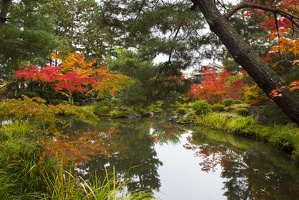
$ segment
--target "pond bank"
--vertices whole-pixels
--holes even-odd
[[[209,113],[209,114],[196,117],[196,125],[207,126],[215,129],[222,130],[228,133],[242,135],[247,137],[251,137],[260,139],[280,148],[290,154],[291,152],[292,158],[299,161],[299,130],[297,127],[290,125],[278,125],[266,126],[261,124],[254,120],[252,116],[243,117],[241,116],[233,118],[223,114],[219,113]]]

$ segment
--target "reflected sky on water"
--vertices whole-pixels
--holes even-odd
[[[159,199],[166,200],[176,200],[189,199],[187,200],[204,199],[217,200],[226,199],[223,195],[223,190],[222,192],[223,185],[223,181],[221,177],[221,172],[220,168],[214,172],[209,172],[209,173],[202,171],[199,165],[199,158],[194,157],[194,152],[190,151],[183,147],[183,144],[187,143],[187,137],[192,135],[190,134],[182,134],[180,142],[176,144],[164,145],[156,144],[155,148],[157,152],[157,156],[164,164],[158,168],[158,172],[160,175],[161,184],[160,191],[155,193],[155,197]]]
[[[260,141],[234,136],[230,134],[197,126],[182,126],[170,123],[168,114],[161,114],[150,119],[122,120],[101,119],[94,127],[98,132],[113,153],[109,156],[103,155],[94,155],[91,159],[77,168],[84,178],[95,172],[99,175],[105,175],[106,171],[111,172],[115,170],[121,180],[126,179],[129,183],[127,187],[128,191],[148,190],[159,200],[192,200],[205,199],[209,200],[234,199],[279,199],[287,200],[299,199],[299,168],[297,163],[293,162],[287,154]],[[82,124],[77,127],[84,127]]]

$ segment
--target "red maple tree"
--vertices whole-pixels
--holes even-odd
[[[208,67],[203,70],[203,81],[199,84],[194,84],[191,86],[191,90],[189,91],[188,96],[194,99],[201,99],[205,100],[211,104],[220,102],[226,98],[239,99],[243,97],[244,91],[246,84],[245,84],[239,79],[235,80],[231,80],[232,76],[227,70],[225,70],[218,74],[215,68],[211,67]]]
[[[61,66],[55,66],[49,65],[45,67],[37,67],[33,65],[27,65],[25,69],[16,71],[16,79],[22,79],[23,81],[21,85],[25,88],[24,82],[29,81],[34,81],[39,83],[39,85],[42,85],[42,92],[47,84],[52,83],[54,89],[56,93],[60,93],[68,97],[69,102],[73,104],[74,93],[94,92],[98,94],[98,97],[104,96],[106,94],[110,94],[114,95],[122,88],[127,86],[130,82],[128,81],[130,78],[124,75],[112,73],[107,69],[105,64],[99,66],[95,66],[93,61],[86,61],[83,54],[76,53],[72,52],[62,62]]]

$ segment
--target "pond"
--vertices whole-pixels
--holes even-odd
[[[147,190],[152,192],[157,199],[166,200],[179,200],[186,199],[190,200],[207,199],[211,200],[232,199],[299,199],[299,165],[291,160],[290,156],[279,149],[270,146],[262,141],[244,138],[202,127],[182,126],[169,122],[170,114],[162,113],[149,119],[124,120],[124,119],[111,120],[103,118],[93,127],[77,123],[75,129],[89,130],[96,129],[100,136],[107,138],[104,142],[113,153],[109,155],[95,155],[88,161],[76,168],[79,174],[85,178],[94,173],[98,175],[103,174],[107,171],[116,173],[120,180],[130,180],[127,187],[129,191]]]

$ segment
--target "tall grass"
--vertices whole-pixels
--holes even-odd
[[[79,176],[74,175],[69,171],[63,171],[61,168],[56,175],[54,180],[48,179],[48,181],[50,188],[48,194],[44,194],[42,199],[65,200],[140,200],[147,200],[154,199],[150,192],[143,191],[141,192],[134,192],[130,193],[126,191],[126,186],[127,182],[125,181],[119,184],[116,176],[116,172],[114,172],[111,179],[107,171],[105,178],[100,180],[96,174],[92,175],[88,180],[86,180]]]
[[[115,172],[110,180],[107,172],[105,179],[101,180],[95,175],[88,180],[85,180],[81,177],[74,175],[71,170],[66,171],[60,162],[55,162],[46,156],[43,147],[37,145],[32,142],[34,128],[26,122],[17,122],[0,128],[0,200],[26,199],[80,200],[87,200],[92,199],[96,200],[137,199],[153,199],[150,192],[137,192],[129,193],[124,190],[126,182],[119,184]]]
[[[215,128],[225,130],[229,129],[228,128],[229,117],[228,116],[217,113],[211,112],[213,113],[209,113],[206,115],[202,115],[197,118],[197,122],[196,123],[202,124]]]
[[[41,171],[42,172],[53,169],[47,159],[44,163],[39,163],[41,157],[43,152],[42,148],[30,142],[28,135],[30,135],[32,129],[27,122],[17,122],[0,128],[0,134],[0,171],[1,175],[0,182],[0,199],[28,199],[28,194],[33,193],[37,191],[45,192],[45,185],[41,175]]]

